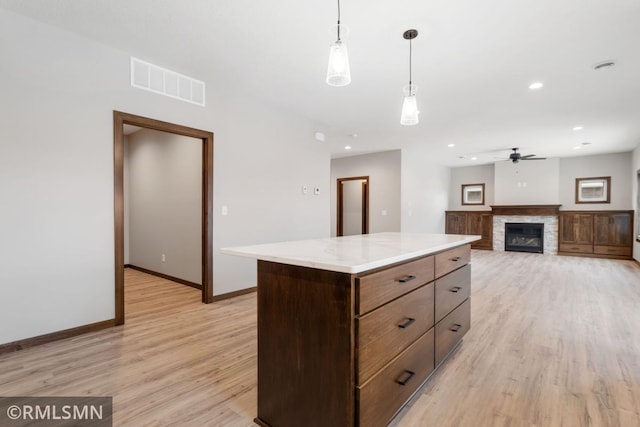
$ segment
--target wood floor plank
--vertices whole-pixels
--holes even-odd
[[[394,427],[423,426],[512,426],[640,426],[640,265],[626,261],[483,251],[472,251],[472,327],[462,343],[394,422]],[[0,356],[0,395],[95,395],[114,396],[114,426],[252,426],[256,410],[256,295],[250,294],[208,305],[200,304],[200,291],[130,269],[126,270],[126,325]]]

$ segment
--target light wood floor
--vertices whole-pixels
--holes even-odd
[[[633,262],[480,251],[472,251],[472,327],[461,346],[433,377],[396,422],[394,426],[569,426],[640,426],[640,267]],[[0,395],[114,395],[114,426],[251,426],[256,412],[256,306],[255,293],[208,305],[200,304],[200,291],[128,269],[126,273],[127,325],[0,356]]]

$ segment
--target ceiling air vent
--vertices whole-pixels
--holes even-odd
[[[131,86],[149,91],[205,107],[205,83],[201,81],[152,64],[133,57],[131,57]]]

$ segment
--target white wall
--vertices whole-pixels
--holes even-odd
[[[129,178],[128,193],[124,198],[129,201],[129,220],[130,264],[192,282],[201,285],[202,243],[202,140],[174,134],[147,129],[143,129],[130,135],[128,139],[128,149],[125,153],[125,165],[129,166],[128,174]]]
[[[385,152],[332,159],[331,164],[331,236],[335,236],[337,227],[337,179],[342,178],[362,176],[369,176],[369,233],[400,231],[401,217],[400,207],[401,201],[401,154],[399,150]],[[384,210],[387,215],[382,215]]]
[[[401,232],[430,233],[443,233],[445,228],[445,211],[448,207],[450,182],[450,168],[429,162],[430,150],[428,146],[413,146],[402,150],[402,213]]]
[[[148,58],[143,51],[134,55],[207,82],[206,108],[132,88],[129,84],[130,54],[0,9],[0,47],[2,62],[0,117],[0,196],[3,202],[0,225],[0,325],[0,344],[114,318],[113,109],[214,132],[214,257],[213,264],[214,294],[221,294],[255,285],[255,261],[219,254],[220,247],[281,240],[326,237],[329,233],[329,181],[330,157],[327,149],[312,138],[319,125],[291,113],[280,111],[242,93],[242,88],[218,80],[215,73],[200,76],[183,64],[171,64],[171,58]],[[301,196],[300,185],[320,186],[324,191],[318,196]],[[220,216],[221,205],[228,205],[229,216]]]
[[[535,204],[561,204],[562,210],[588,210],[599,209],[622,210],[631,209],[631,202],[628,196],[631,192],[632,181],[627,178],[632,171],[631,163],[632,153],[617,153],[611,154],[550,159],[543,161],[523,161],[517,164],[506,162],[497,162],[493,165],[452,168],[449,209],[482,210],[484,207],[462,206],[460,196],[460,185],[467,183],[478,183],[489,181],[493,184],[486,187],[487,200],[495,199],[495,203],[487,201],[485,209],[490,205]],[[612,199],[610,204],[575,204],[575,178],[612,176]]]
[[[640,239],[640,145],[632,152],[631,182],[632,180],[632,201],[636,219],[635,222],[635,231],[634,235],[636,239],[634,243],[634,248],[633,255],[636,260],[640,261],[640,242],[637,240]]]
[[[632,153],[617,153],[611,154],[564,158],[560,159],[560,197],[561,209],[566,210],[625,210],[632,209],[632,179],[630,181],[632,161]],[[611,176],[611,203],[593,204],[575,204],[575,178]]]
[[[491,210],[491,207],[494,203],[494,164],[451,168],[451,181],[449,195],[449,210]],[[462,205],[462,200],[461,189],[463,184],[485,184],[485,205]]]
[[[559,204],[560,197],[559,193],[560,183],[559,179],[560,160],[556,158],[550,158],[546,160],[530,161],[521,161],[516,164],[504,161],[495,163],[494,189],[495,193],[494,199],[495,205],[518,205],[541,204]]]

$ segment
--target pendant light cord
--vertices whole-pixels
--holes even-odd
[[[410,38],[409,43],[410,41],[410,46],[409,65],[410,77],[409,80],[409,89],[410,95],[412,92],[412,87],[411,89],[412,79],[412,41]]]
[[[340,41],[340,1],[338,0],[337,3],[338,10],[337,31],[337,40]]]

